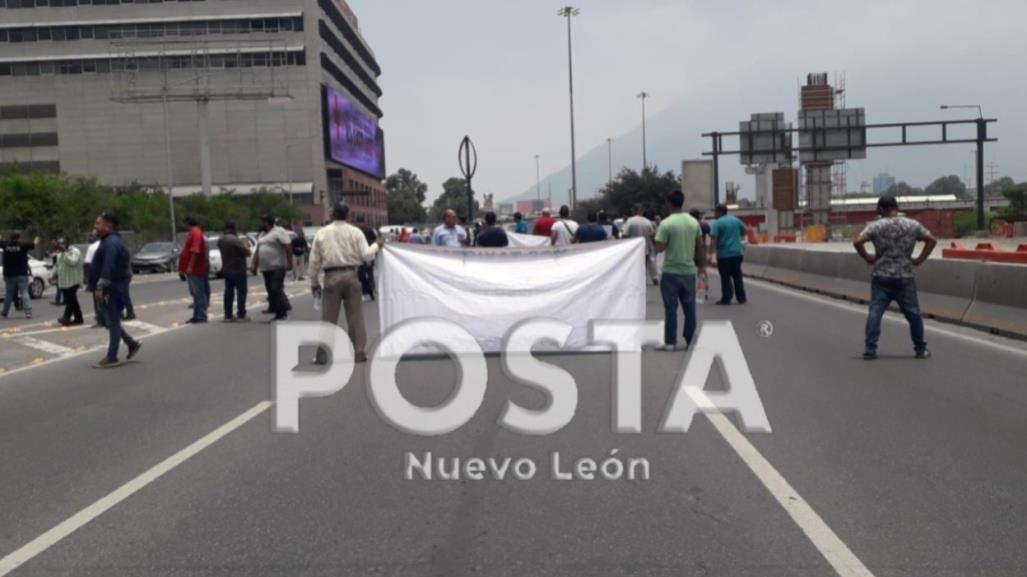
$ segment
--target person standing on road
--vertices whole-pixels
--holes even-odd
[[[682,210],[685,198],[683,193],[679,190],[669,194],[666,203],[670,214],[660,225],[655,236],[656,252],[666,253],[660,283],[665,309],[665,330],[663,351],[679,350],[677,343],[677,308],[679,302],[684,310],[685,323],[683,335],[686,349],[692,345],[697,325],[696,296],[696,275],[705,276],[706,251],[702,239],[701,227],[693,217]]]
[[[452,247],[458,248],[464,246],[468,243],[468,235],[466,229],[457,223],[458,219],[457,214],[451,209],[444,212],[444,223],[437,226],[434,230],[432,236],[432,244],[437,246]]]
[[[309,247],[304,235],[302,226],[290,227],[294,235],[291,244],[294,264],[293,271],[293,277],[294,281],[300,281],[304,280],[304,273],[306,269],[305,262]]]
[[[873,360],[877,358],[877,350],[883,316],[892,301],[896,302],[909,323],[916,359],[926,359],[931,357],[924,334],[924,325],[919,306],[914,270],[926,261],[937,245],[937,239],[918,221],[899,215],[899,206],[894,196],[886,195],[879,198],[877,211],[881,218],[870,223],[854,242],[855,251],[872,267],[871,299],[866,327],[864,360]],[[913,254],[917,243],[923,241],[924,247],[919,255],[914,258]],[[864,246],[869,242],[875,246],[875,255],[871,256]]]
[[[376,243],[369,244],[363,231],[348,223],[349,207],[338,203],[333,210],[333,222],[317,232],[312,248],[309,271],[312,293],[322,297],[322,322],[338,324],[340,309],[344,309],[348,334],[353,344],[356,362],[366,362],[366,333],[362,305],[361,283],[358,277],[358,269],[362,265],[373,261],[384,241],[379,239]],[[319,348],[315,362],[323,366],[328,361],[326,351]],[[319,278],[322,272],[324,276],[323,289]]]
[[[266,214],[261,220],[260,229],[262,234],[259,238],[256,254],[251,269],[255,273],[259,270],[263,275],[269,303],[269,312],[274,315],[270,322],[287,320],[290,307],[285,291],[285,280],[287,271],[293,267],[293,257],[291,247],[291,239],[286,231],[281,227],[277,225],[274,217]]]
[[[103,369],[116,367],[121,364],[118,357],[120,343],[124,342],[128,349],[127,359],[132,360],[138,353],[142,345],[122,329],[122,318],[128,283],[131,276],[129,253],[117,231],[118,221],[114,215],[104,214],[97,218],[94,225],[97,237],[102,241],[96,253],[92,264],[89,284],[97,304],[98,314],[104,318],[103,322],[109,333],[109,343],[106,356],[93,367]]]
[[[407,242],[409,244],[419,245],[423,245],[427,244],[425,236],[419,229],[414,229]]]
[[[655,287],[659,285],[659,271],[656,264],[656,253],[654,241],[655,228],[652,222],[644,216],[644,208],[640,205],[634,205],[634,215],[625,220],[623,238],[643,238],[645,243],[646,272]]]
[[[22,308],[26,319],[32,319],[32,307],[30,289],[31,268],[29,262],[29,253],[39,245],[39,237],[35,238],[31,243],[23,242],[20,233],[11,233],[8,243],[0,241],[0,246],[3,250],[3,274],[5,286],[5,298],[2,313],[4,319],[8,318],[9,311],[16,299],[21,298]]]
[[[370,262],[362,262],[358,269],[358,279],[361,285],[363,298],[364,296],[369,300],[376,300],[376,287],[375,280],[374,261]],[[357,228],[364,234],[366,242],[369,246],[375,244],[379,237],[378,233],[371,227],[365,223],[365,218],[363,214],[358,214],[356,218]]]
[[[560,219],[555,222],[551,228],[551,246],[556,247],[566,246],[571,245],[578,229],[578,223],[570,219],[570,208],[566,205],[562,205],[559,211]]]
[[[615,223],[610,221],[608,215],[605,210],[599,210],[597,215],[599,225],[603,227],[607,234],[607,239],[621,239],[621,231]]]
[[[728,214],[728,207],[722,203],[715,206],[715,215],[716,219],[710,229],[711,245],[710,252],[715,255],[716,264],[721,280],[722,297],[716,305],[730,305],[733,298],[737,298],[738,304],[745,304],[747,300],[742,269],[742,265],[744,258],[744,248],[743,239],[747,234],[747,229],[744,223],[736,217]]]
[[[514,232],[520,234],[529,234],[530,230],[528,224],[524,219],[522,213],[518,212],[515,212],[513,218],[514,216],[515,225]]]
[[[485,228],[477,235],[477,245],[481,247],[490,248],[504,248],[509,246],[509,240],[505,230],[497,225],[497,217],[495,213],[490,211],[485,214]]]
[[[53,268],[52,277],[55,282],[58,292],[63,295],[63,300],[65,307],[64,313],[58,321],[62,326],[76,326],[84,324],[83,315],[77,294],[83,282],[83,255],[75,246],[67,244],[66,240],[58,238],[55,242],[56,261]]]
[[[249,320],[246,309],[246,302],[248,291],[247,263],[252,252],[248,244],[239,238],[235,222],[228,222],[222,235],[218,240],[218,248],[221,254],[223,266],[222,273],[224,280],[224,322],[232,322],[236,321],[245,322]],[[233,314],[233,309],[237,302],[237,313]]]
[[[195,218],[188,215],[184,220],[187,230],[187,237],[179,256],[179,269],[180,278],[188,283],[189,293],[193,300],[193,314],[186,324],[203,324],[208,322],[209,294],[209,280],[207,248],[203,232]]]
[[[577,228],[573,241],[575,243],[588,243],[606,241],[609,237],[605,228],[599,224],[599,218],[596,211],[589,211],[587,215],[587,223]]]
[[[86,252],[84,259],[84,278],[88,281],[92,276],[92,263],[101,243],[93,232],[90,237],[90,244]],[[97,306],[97,302],[95,298],[90,298],[93,304],[95,321],[91,328],[104,328],[104,323],[102,315],[100,315]],[[91,291],[91,285],[86,281],[87,291]]]
[[[552,233],[552,228],[556,221],[552,216],[550,208],[544,208],[542,211],[542,216],[535,221],[532,234],[536,236],[542,236],[550,238]]]

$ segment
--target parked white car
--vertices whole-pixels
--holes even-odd
[[[223,263],[222,258],[218,244],[219,237],[212,237],[206,239],[208,250],[210,269],[211,276],[220,277],[223,269]],[[244,242],[249,243],[252,252],[247,265],[248,269],[251,267],[255,253],[256,239],[248,234],[240,237]]]
[[[29,291],[32,299],[41,299],[48,285],[50,273],[45,263],[34,258],[30,257],[29,262],[31,273]],[[0,290],[0,300],[4,297],[4,291]],[[0,275],[2,275],[3,267],[0,263]],[[4,251],[0,248],[0,257]]]

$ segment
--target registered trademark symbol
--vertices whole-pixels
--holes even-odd
[[[765,338],[769,338],[773,336],[775,330],[773,325],[770,321],[764,320],[759,323],[758,328],[758,332],[761,337]]]

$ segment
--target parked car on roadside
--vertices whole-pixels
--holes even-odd
[[[145,245],[136,253],[132,256],[131,265],[134,274],[149,272],[172,272],[176,270],[179,252],[179,248],[170,242],[153,242]]]

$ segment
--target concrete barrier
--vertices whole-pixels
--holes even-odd
[[[1015,336],[1027,337],[1027,267],[1012,265],[931,259],[916,271],[921,310],[926,316],[952,322],[959,322]],[[748,276],[850,300],[865,302],[870,299],[871,268],[855,254],[773,247],[749,247],[744,272]]]
[[[973,301],[963,319],[966,323],[976,326],[1027,338],[1027,267],[1014,265],[992,264],[978,266],[975,276],[975,293]]]

